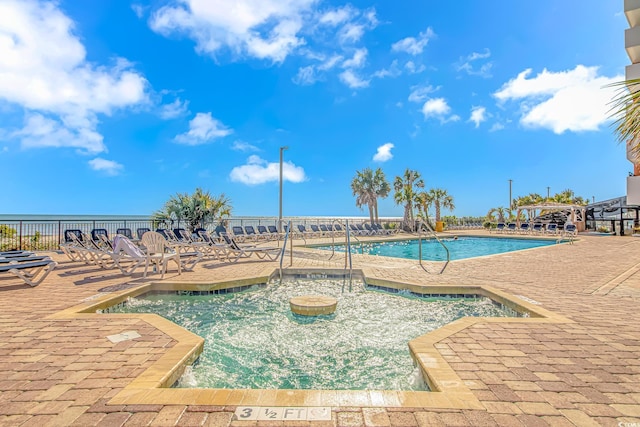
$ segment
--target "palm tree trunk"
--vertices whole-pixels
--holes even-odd
[[[373,223],[374,214],[374,210],[373,203],[369,203],[371,204],[368,204],[369,213],[370,217],[370,223]]]
[[[405,227],[410,227],[410,222],[409,205],[407,204],[405,204],[404,214],[403,221],[405,225]]]
[[[378,211],[378,207],[377,198],[375,198],[374,201],[374,215],[375,223],[377,223],[379,222]]]

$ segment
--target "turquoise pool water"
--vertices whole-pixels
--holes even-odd
[[[441,239],[450,251],[450,259],[455,260],[502,253],[545,246],[556,244],[554,240],[498,238],[472,237],[459,237],[458,239],[448,238]],[[419,260],[419,247],[418,240],[405,240],[401,241],[361,243],[352,240],[352,253],[358,253]],[[434,239],[422,241],[422,260],[442,261],[446,260],[446,250]],[[336,245],[336,251],[344,251],[344,245]],[[321,246],[316,249],[331,250],[332,246]]]
[[[493,316],[504,317],[512,315],[486,298],[441,298],[429,299],[406,293],[393,294],[381,291],[365,290],[362,282],[353,284],[350,291],[345,279],[289,279],[281,285],[271,285],[242,292],[214,295],[187,296],[183,295],[151,295],[130,300],[124,306],[111,308],[109,312],[150,312],[158,314],[205,338],[204,350],[197,363],[186,372],[176,386],[181,387],[276,389],[424,390],[426,386],[410,355],[408,341],[464,316]],[[309,317],[292,314],[289,307],[290,297],[309,294],[329,295],[339,299],[334,315]]]

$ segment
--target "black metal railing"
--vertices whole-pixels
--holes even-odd
[[[137,228],[148,228],[153,230],[157,228],[186,228],[185,221],[175,221],[171,223],[161,223],[150,218],[146,219],[103,219],[98,218],[77,220],[70,219],[32,220],[0,220],[0,251],[13,250],[58,250],[60,243],[64,242],[64,230],[76,229],[88,234],[95,229],[105,229],[110,237],[115,235],[120,228],[129,228],[135,237]],[[278,217],[234,217],[225,220],[228,229],[234,226],[242,226],[277,225]],[[288,217],[285,221],[290,221],[294,224],[302,224],[306,226],[332,223],[336,218],[320,217]],[[399,227],[399,221],[395,219],[381,219],[381,223],[389,227]],[[356,221],[368,222],[368,218],[361,218]]]

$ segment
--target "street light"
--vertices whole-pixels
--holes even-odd
[[[512,179],[509,179],[509,217],[511,217],[512,213]]]
[[[278,228],[279,232],[282,232],[282,204],[283,182],[283,151],[288,149],[288,146],[280,147],[279,158],[279,215]]]
[[[550,198],[550,188],[551,187],[547,186],[547,200],[551,199]]]

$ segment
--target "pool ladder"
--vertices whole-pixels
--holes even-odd
[[[438,274],[442,274],[450,261],[450,254],[449,250],[442,240],[438,237],[435,231],[431,228],[427,222],[418,219],[417,223],[418,227],[419,249],[419,264],[422,268],[422,269],[428,273],[430,273],[425,267],[422,263],[422,240],[424,231],[428,231],[439,242],[441,246],[445,249],[447,258],[445,263],[442,268]],[[424,224],[424,230],[423,226]]]
[[[352,290],[352,278],[353,274],[351,238],[349,224],[348,220],[345,220],[347,225],[338,219],[334,219],[331,223],[332,228],[335,230],[334,224],[339,224],[343,228],[345,235],[345,249],[346,247],[345,256],[345,279],[348,278],[349,288],[349,292],[353,291]],[[329,259],[331,260],[335,254],[335,231],[332,235],[332,254]],[[356,236],[356,240],[360,241]],[[343,286],[343,293],[344,291],[344,284]]]
[[[291,221],[289,221],[287,227],[281,227],[285,221],[281,220],[278,225],[280,231],[283,228],[285,229],[285,234],[282,249],[280,254],[279,271],[280,284],[282,283],[283,273],[283,261],[285,256],[287,241],[289,240],[289,236],[291,229]],[[290,259],[290,266],[294,265],[293,264],[293,241],[291,238]]]

